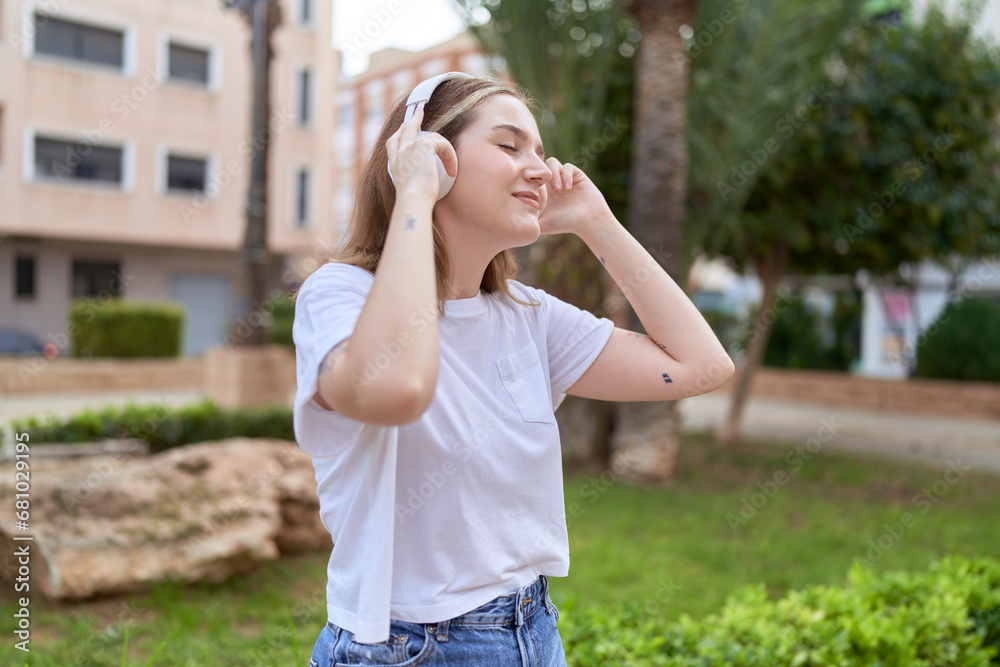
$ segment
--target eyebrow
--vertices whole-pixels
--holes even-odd
[[[526,142],[530,141],[529,135],[521,128],[512,124],[506,123],[493,126],[492,130],[508,130],[521,140]],[[540,142],[536,151],[537,152],[544,156],[544,147]]]

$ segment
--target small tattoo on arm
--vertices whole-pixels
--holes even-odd
[[[415,222],[413,217],[412,216],[408,216],[405,220],[404,230],[405,229],[413,229],[414,227]]]
[[[345,341],[336,346],[323,360],[318,373],[321,375],[332,369],[336,359],[337,358],[345,353],[349,343],[349,341]]]
[[[606,266],[606,263],[603,257],[600,257],[601,264]]]
[[[667,383],[672,383],[671,379],[667,373],[662,373],[663,380]]]

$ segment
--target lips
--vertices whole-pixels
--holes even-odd
[[[538,196],[536,193],[527,191],[513,193],[512,196],[529,205],[540,211],[540,201]]]

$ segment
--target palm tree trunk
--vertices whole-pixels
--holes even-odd
[[[636,0],[630,8],[641,28],[642,34],[637,63],[635,124],[628,219],[630,232],[646,249],[656,249],[657,260],[664,262],[664,268],[679,285],[686,285],[683,240],[683,227],[687,186],[687,61],[680,33],[681,26],[690,22],[694,13],[694,0]],[[612,438],[612,468],[624,481],[654,485],[666,483],[672,476],[679,444],[676,402],[619,403]],[[628,308],[628,328],[638,331],[644,330],[633,309]]]
[[[718,444],[725,446],[733,446],[739,442],[742,418],[750,390],[753,375],[761,362],[766,346],[771,324],[774,320],[772,312],[776,291],[784,273],[787,260],[787,253],[784,245],[779,245],[761,255],[751,254],[763,290],[762,303],[753,320],[749,343],[735,387],[726,420],[717,437]]]

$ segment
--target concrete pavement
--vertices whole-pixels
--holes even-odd
[[[765,398],[751,398],[747,405],[742,431],[745,440],[771,442],[782,446],[807,443],[810,438],[827,439],[822,445],[825,449],[840,450],[946,465],[948,461],[961,458],[964,463],[978,469],[1000,472],[1000,421],[941,417],[924,414],[900,413],[822,405]],[[0,397],[0,426],[6,427],[12,418],[46,414],[69,416],[85,408],[98,409],[109,404],[123,405],[129,399],[141,404],[176,406],[203,399],[204,393],[191,391],[128,391],[120,392]],[[729,409],[729,393],[715,392],[679,402],[684,431],[717,431]]]

